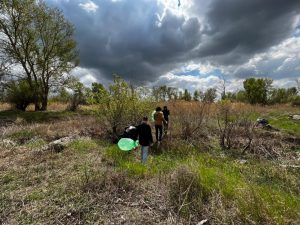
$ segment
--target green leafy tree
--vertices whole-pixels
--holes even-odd
[[[76,48],[76,43],[73,38],[74,30],[73,26],[64,18],[63,14],[60,10],[47,6],[43,1],[29,0],[1,0],[0,5],[0,36],[1,54],[9,61],[13,64],[21,66],[24,72],[24,77],[34,94],[35,98],[35,110],[47,110],[48,96],[51,88],[65,85],[69,78],[68,74],[78,63],[78,54]]]
[[[72,96],[71,95],[66,89],[65,87],[61,87],[58,93],[58,95],[56,99],[61,102],[65,103],[69,102]]]
[[[167,94],[168,100],[177,100],[178,98],[178,90],[176,88],[172,87],[167,87]]]
[[[101,92],[101,97],[99,103],[97,104],[99,107],[98,113],[99,117],[108,122],[110,130],[114,137],[118,136],[125,126],[138,124],[143,116],[148,115],[153,107],[150,100],[146,98],[140,98],[140,93],[136,89],[131,86],[118,76],[115,76],[113,84],[110,85],[107,91]]]
[[[193,96],[193,100],[195,101],[199,101],[200,99],[200,94],[198,90],[195,90]]]
[[[260,79],[252,78],[248,78],[250,79],[246,79],[243,83],[247,100],[251,104],[267,104],[268,100],[268,95],[270,91],[271,87],[273,81],[269,79],[264,79],[258,78]]]
[[[222,100],[228,100],[232,102],[237,101],[237,93],[231,92],[226,92],[226,94],[224,95]]]
[[[51,94],[53,94],[50,99],[52,103],[53,102],[57,102],[66,103],[70,102],[72,96],[70,92],[71,91],[68,91],[66,87],[62,87],[57,90],[56,90]]]
[[[237,92],[236,93],[236,100],[239,102],[247,102],[248,101],[247,98],[245,90],[241,90]]]
[[[69,87],[72,91],[72,94],[70,100],[69,110],[74,111],[76,111],[78,108],[80,104],[84,104],[88,101],[87,99],[89,95],[90,91],[90,89],[85,87],[83,83],[82,83],[77,79],[73,79],[71,83],[70,82]]]
[[[191,93],[186,89],[185,88],[182,98],[182,100],[189,101],[193,100],[192,99]]]
[[[270,91],[269,103],[274,104],[279,104],[291,102],[296,98],[298,92],[296,87],[291,87],[293,88],[286,88],[288,89],[282,88],[275,89],[277,88],[275,88]]]
[[[102,99],[103,98],[107,95],[107,91],[104,86],[100,83],[95,83],[97,82],[93,83],[92,84],[91,91],[90,91],[88,100],[90,104],[97,104],[101,103]]]
[[[170,89],[165,85],[164,86],[154,87],[153,86],[152,93],[152,94],[155,100],[158,101],[166,101],[167,97],[171,94],[168,92],[172,90]]]
[[[205,91],[207,92],[204,92],[203,97],[203,102],[212,103],[214,102],[217,96],[217,90],[214,88],[210,88]]]

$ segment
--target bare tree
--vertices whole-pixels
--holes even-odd
[[[51,88],[55,86],[64,85],[68,79],[67,75],[78,63],[78,54],[76,50],[76,43],[73,38],[74,28],[64,17],[61,11],[57,9],[48,7],[43,1],[29,0],[2,0],[0,4],[0,43],[4,56],[14,64],[21,65],[25,78],[30,86],[35,96],[35,110],[47,110],[48,95]]]
[[[235,124],[231,119],[230,117],[232,113],[232,108],[230,104],[226,102],[222,103],[221,102],[218,106],[217,120],[219,129],[219,137],[220,147],[223,149],[230,149],[232,145],[232,136],[235,125]]]

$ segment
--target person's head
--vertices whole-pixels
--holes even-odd
[[[160,112],[158,111],[162,111],[161,107],[157,107],[156,110],[156,111]]]
[[[166,110],[167,110],[167,106],[164,106],[163,109]]]
[[[146,116],[144,116],[142,121],[144,122],[148,122],[148,117]]]

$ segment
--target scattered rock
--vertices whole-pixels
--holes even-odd
[[[6,127],[10,126],[14,124],[14,121],[10,119],[6,118],[2,118],[4,117],[0,118],[0,127]]]
[[[16,145],[18,144],[13,141],[9,139],[2,139],[4,140],[0,140],[0,146],[2,146],[6,148],[12,148],[16,146],[18,146]]]
[[[58,153],[64,150],[66,147],[70,142],[79,138],[78,136],[70,136],[68,137],[64,137],[57,140],[51,142],[45,146],[44,146],[43,150],[47,151],[48,150],[54,151],[54,152]]]
[[[295,120],[300,120],[300,115],[290,115],[289,118]]]
[[[242,160],[237,160],[238,163],[243,164],[247,163],[247,160],[241,159]]]

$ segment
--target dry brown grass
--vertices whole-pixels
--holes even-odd
[[[226,155],[218,149],[216,140],[218,139],[215,120],[218,110],[215,103],[203,110],[201,104],[193,102],[172,103],[167,103],[171,111],[170,134],[161,145],[162,155],[150,157],[151,165],[142,166],[134,160],[128,162],[124,156],[123,166],[106,162],[104,158],[107,149],[105,124],[85,112],[93,109],[93,106],[84,106],[80,112],[37,122],[19,118],[11,124],[0,128],[0,139],[12,139],[17,145],[0,144],[0,224],[162,224],[196,224],[203,219],[208,219],[208,224],[254,224],[260,221],[265,224],[273,224],[273,219],[268,217],[269,213],[258,205],[261,200],[259,196],[249,192],[244,195],[250,198],[245,200],[245,208],[248,201],[250,215],[242,214],[236,202],[226,197],[222,190],[231,191],[233,196],[237,191],[244,191],[234,186],[235,181],[243,182],[241,174],[249,174],[250,179],[244,182],[258,187],[262,181],[262,188],[274,181],[286,188],[279,191],[287,190],[281,197],[288,193],[299,194],[299,183],[295,175],[288,174],[289,169],[279,170],[277,163],[299,163],[296,150],[291,157],[289,149],[298,145],[297,137],[276,132],[257,129],[256,137],[250,150],[249,164],[239,166],[241,173],[231,174],[231,167],[237,168],[235,161],[241,155],[230,152]],[[294,108],[287,106],[260,107],[241,104],[232,104],[234,111],[242,115],[248,111],[255,116],[276,112],[293,112]],[[53,140],[70,135],[77,135],[82,138],[71,143],[63,152],[40,151],[42,146]],[[261,166],[265,169],[253,178],[253,172],[258,173],[254,160],[274,159],[276,155],[276,167],[272,168]],[[240,129],[234,144],[240,151],[246,143]],[[176,170],[177,166],[189,164],[192,160],[195,171],[181,167]],[[64,110],[65,105],[54,105],[50,110]],[[296,214],[292,214],[290,224],[297,224]],[[198,166],[204,171],[199,178]],[[187,129],[196,130],[187,135]],[[159,169],[158,175],[151,169]],[[232,189],[225,189],[228,185],[233,185]],[[184,123],[190,123],[189,129]],[[129,173],[135,169],[138,173]],[[200,180],[207,174],[206,180]],[[273,151],[280,153],[278,157]],[[258,207],[258,211],[250,211]],[[258,215],[257,221],[253,214]],[[208,193],[205,188],[211,188]],[[288,221],[288,215],[283,221]],[[133,175],[141,173],[145,175]],[[270,173],[266,179],[266,173]],[[210,183],[209,179],[215,182]]]
[[[7,103],[4,103],[0,102],[0,111],[10,110],[11,109],[11,105]]]

